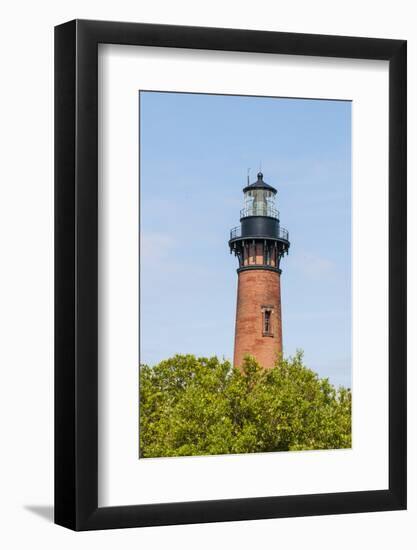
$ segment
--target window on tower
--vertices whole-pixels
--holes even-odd
[[[265,260],[266,265],[270,265],[271,261],[270,253],[270,249],[268,245],[266,245],[266,249]]]
[[[272,313],[271,309],[264,309],[263,312],[263,336],[271,336],[273,335],[272,330],[272,317],[271,313]]]

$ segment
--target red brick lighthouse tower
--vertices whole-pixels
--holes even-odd
[[[235,254],[239,262],[235,336],[234,367],[241,367],[245,355],[253,355],[264,368],[272,368],[282,351],[282,327],[280,278],[281,274],[280,261],[290,247],[288,231],[280,226],[279,212],[275,208],[275,197],[278,191],[263,180],[263,175],[260,171],[257,176],[257,181],[244,187],[244,207],[240,213],[240,226],[231,230],[229,244],[231,253]]]

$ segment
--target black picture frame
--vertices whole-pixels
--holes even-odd
[[[207,28],[98,21],[74,20],[55,27],[55,523],[76,530],[85,530],[332,514],[406,509],[406,41],[215,28]],[[389,488],[385,490],[236,499],[107,507],[98,507],[98,287],[98,45],[103,43],[345,58],[385,60],[389,63]]]

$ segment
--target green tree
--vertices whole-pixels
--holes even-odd
[[[303,365],[302,353],[298,352],[294,358],[279,361],[275,368],[268,370],[262,369],[253,357],[246,357],[241,371],[232,367],[228,361],[220,361],[217,357],[207,358],[197,358],[192,355],[177,355],[152,367],[140,365],[140,457],[151,457],[205,455],[298,450],[351,448],[351,391],[344,388],[335,389],[327,379],[320,379],[317,374]]]

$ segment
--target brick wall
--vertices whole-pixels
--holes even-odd
[[[235,336],[234,367],[240,367],[246,354],[253,355],[264,368],[273,368],[278,355],[282,352],[282,330],[280,284],[280,274],[271,270],[256,269],[238,272],[238,285],[236,319]],[[264,307],[271,308],[272,336],[263,336],[263,311]]]

